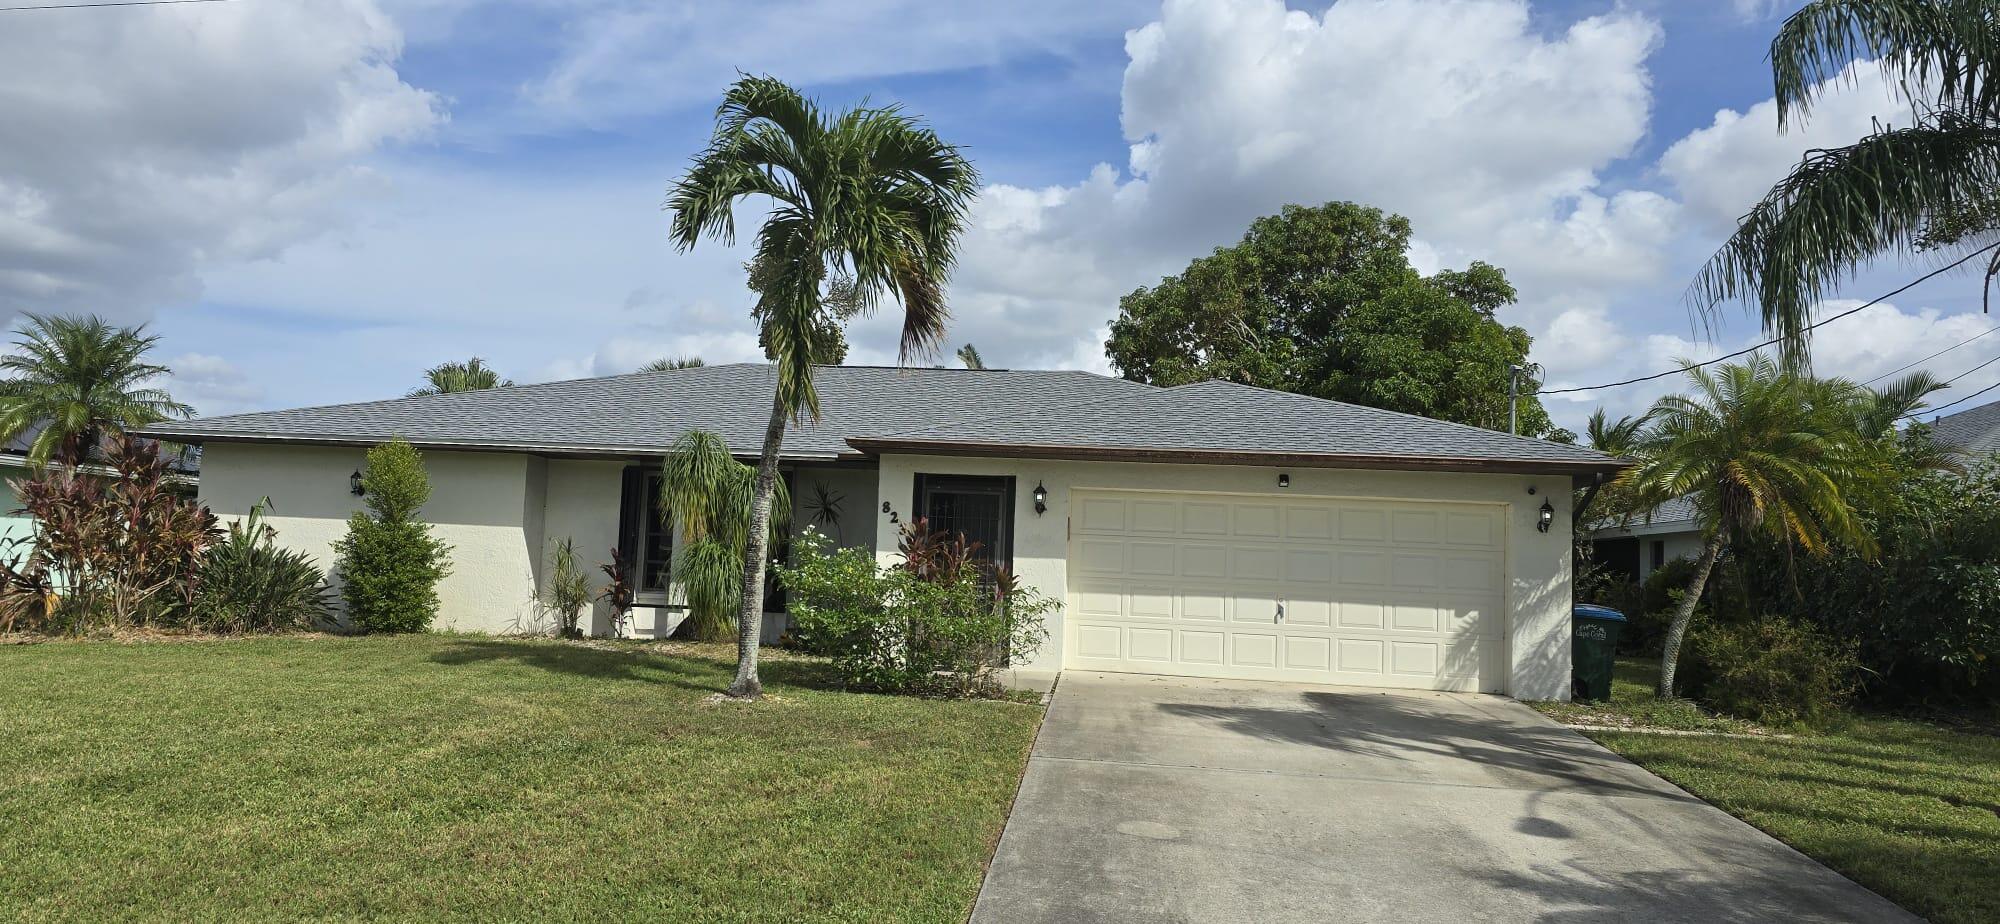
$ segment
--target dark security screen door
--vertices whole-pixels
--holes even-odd
[[[959,533],[979,545],[976,555],[979,559],[1011,568],[1011,546],[1013,478],[1004,476],[959,476],[918,474],[916,481],[916,506],[933,531],[948,535]]]

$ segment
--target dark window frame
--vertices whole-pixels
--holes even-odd
[[[1665,549],[1666,541],[1656,539],[1651,542],[1650,550],[1651,570],[1656,570],[1664,566],[1666,562]]]
[[[969,493],[995,493],[1001,498],[1000,519],[1001,542],[998,549],[993,550],[992,560],[1012,572],[1014,568],[1013,550],[1016,521],[1016,477],[1012,475],[976,475],[918,472],[914,477],[912,502],[913,518],[928,518],[927,494],[937,490],[967,489]]]
[[[621,482],[619,547],[628,558],[635,582],[634,602],[641,605],[656,606],[668,605],[671,597],[671,566],[675,546],[673,524],[661,515],[658,507],[659,487],[664,473],[659,466],[632,465],[625,468]],[[654,562],[652,552],[656,540],[665,561]],[[661,577],[658,586],[649,586],[648,578],[651,574]]]

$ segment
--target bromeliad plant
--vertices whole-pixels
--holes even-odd
[[[679,543],[671,560],[671,582],[680,587],[689,609],[689,624],[694,635],[703,640],[724,641],[736,634],[745,570],[744,550],[750,539],[756,469],[735,460],[720,435],[696,429],[677,439],[664,460],[659,516],[679,530]],[[783,534],[791,501],[781,480],[775,486],[775,498],[767,529],[773,535]]]
[[[332,621],[331,599],[324,572],[308,554],[276,545],[276,531],[264,520],[272,502],[267,498],[253,506],[244,520],[230,523],[227,534],[206,551],[193,595],[193,621],[206,631],[231,632],[279,631],[318,628]]]

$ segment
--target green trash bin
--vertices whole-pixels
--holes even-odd
[[[1573,699],[1580,701],[1604,701],[1609,699],[1617,645],[1626,617],[1618,611],[1603,606],[1580,604],[1573,607],[1572,657],[1573,661]]]

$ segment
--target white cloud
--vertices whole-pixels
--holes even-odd
[[[165,361],[171,372],[160,386],[170,391],[176,399],[193,406],[199,415],[208,416],[232,413],[252,409],[266,396],[265,388],[232,363],[222,357],[203,353],[185,353]]]
[[[1691,215],[1703,228],[1720,236],[1734,229],[1739,218],[1795,166],[1809,149],[1845,146],[1868,134],[1878,118],[1885,123],[1909,124],[1909,107],[1895,99],[1877,64],[1863,62],[1852,65],[1840,76],[1826,82],[1803,125],[1797,118],[1780,134],[1775,100],[1766,100],[1743,111],[1720,109],[1709,126],[1695,131],[1673,144],[1661,157],[1660,168],[1678,190]]]
[[[0,319],[23,310],[90,310],[127,318],[142,316],[159,302],[193,295],[201,269],[221,263],[269,257],[337,222],[344,200],[370,192],[373,177],[357,162],[389,141],[419,137],[441,118],[437,99],[402,82],[393,67],[402,45],[397,29],[369,0],[327,0],[313,3],[245,3],[123,9],[114,15],[16,15],[0,33],[0,59],[8,62],[0,114],[6,140],[0,147]]]
[[[1655,22],[1624,11],[1580,20],[1554,36],[1543,36],[1518,0],[1341,0],[1317,15],[1288,9],[1276,0],[1168,0],[1158,21],[1128,33],[1121,126],[1130,145],[1126,171],[1102,164],[1075,185],[1033,189],[998,184],[984,192],[952,291],[957,339],[971,340],[1010,365],[1065,363],[1098,345],[1120,295],[1182,268],[1189,258],[1239,237],[1252,219],[1288,204],[1350,199],[1407,215],[1419,235],[1412,254],[1450,266],[1481,258],[1506,267],[1524,294],[1513,320],[1531,324],[1600,297],[1601,290],[1657,277],[1678,205],[1655,192],[1600,190],[1598,172],[1631,152],[1646,133],[1651,98],[1645,60],[1662,38]],[[863,342],[886,345],[892,328],[886,319],[863,328]]]

